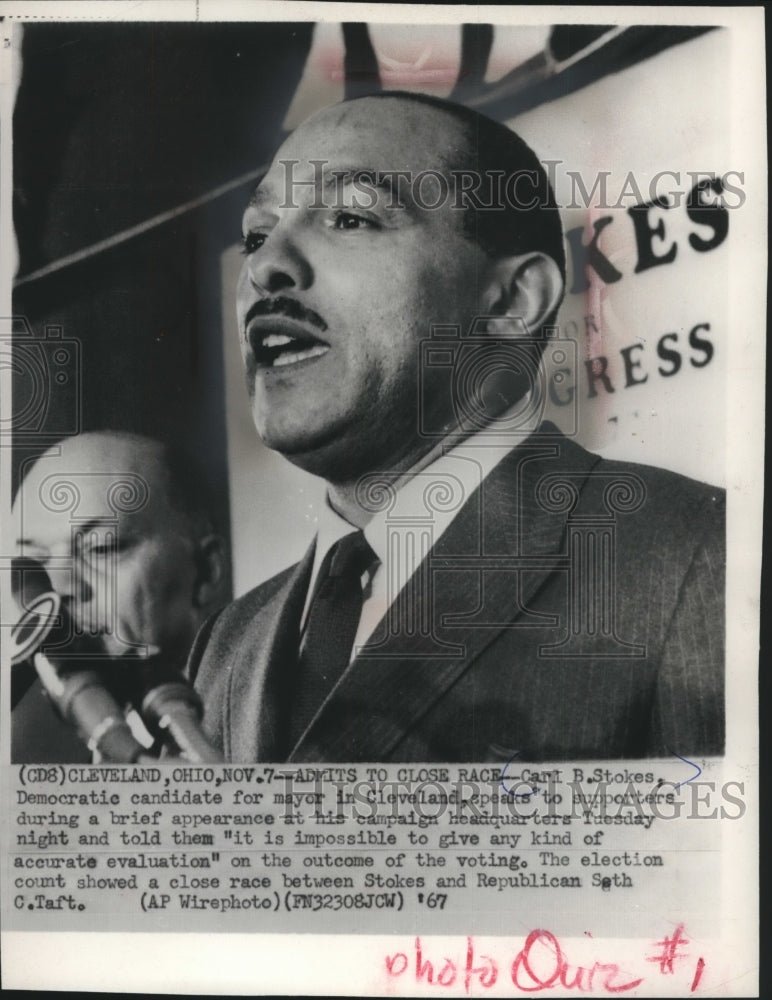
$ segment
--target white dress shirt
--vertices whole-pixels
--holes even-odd
[[[370,484],[375,511],[363,531],[378,561],[363,577],[363,608],[351,655],[352,660],[367,641],[402,589],[452,522],[465,502],[493,469],[514,447],[524,442],[538,424],[538,413],[534,413],[527,423],[518,425],[517,436],[497,430],[513,411],[507,411],[493,427],[486,427],[455,445],[452,438],[442,441],[392,485],[376,474],[364,478],[363,491]],[[319,514],[314,562],[302,622],[304,630],[319,570],[326,554],[335,543],[356,528],[333,509],[327,496]],[[522,400],[517,406],[519,412],[523,407]]]

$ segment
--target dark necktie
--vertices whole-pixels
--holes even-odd
[[[313,598],[310,606],[292,694],[290,733],[290,748],[295,745],[322,703],[348,665],[361,615],[363,600],[362,575],[374,564],[375,556],[361,530],[345,536],[331,547],[321,565]]]

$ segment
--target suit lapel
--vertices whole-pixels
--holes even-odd
[[[545,499],[545,489],[554,491],[561,482],[570,482],[577,495],[592,466],[599,459],[566,440],[550,424],[508,455],[469,498],[401,595],[395,629],[387,630],[387,616],[334,688],[290,756],[289,761],[338,760],[383,761],[430,708],[475,661],[504,628],[557,624],[528,610],[528,600],[552,571],[562,550],[568,510]],[[431,622],[431,628],[407,627],[409,623]]]
[[[284,716],[290,694],[288,687],[292,682],[298,646],[299,625],[313,565],[315,544],[312,544],[301,561],[293,570],[286,582],[257,614],[238,650],[227,697],[228,719],[224,730],[230,733],[230,747],[225,749],[229,760],[275,761],[284,759],[286,752],[282,745],[287,723]]]

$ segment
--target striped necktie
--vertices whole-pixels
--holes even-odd
[[[331,547],[321,565],[314,594],[310,606],[291,697],[290,716],[290,749],[296,744],[321,705],[349,664],[363,605],[362,577],[372,566],[376,558],[362,531],[358,530],[346,535]]]

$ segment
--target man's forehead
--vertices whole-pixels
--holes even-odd
[[[109,474],[91,474],[77,477],[52,471],[46,476],[36,477],[24,483],[14,505],[18,537],[41,542],[67,541],[74,533],[112,527],[122,530],[145,531],[151,527],[155,518],[153,511],[159,505],[151,503],[154,490],[145,490],[143,482]]]
[[[462,147],[465,143],[462,126],[448,112],[415,102],[390,98],[365,98],[327,108],[299,126],[285,141],[276,154],[266,179],[269,183],[285,170],[287,161],[297,161],[297,174],[305,169],[318,172],[312,161],[324,161],[326,171],[353,169],[393,171],[409,169],[414,171],[431,170],[446,171],[454,149]]]
[[[117,439],[94,438],[49,451],[36,462],[25,478],[14,503],[14,511],[22,537],[38,535],[70,537],[71,531],[81,525],[108,523],[139,529],[151,520],[166,503],[168,491],[164,468],[158,459],[155,448]]]

